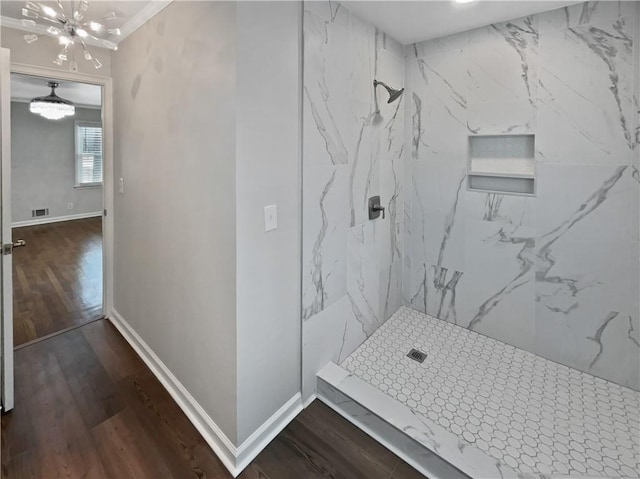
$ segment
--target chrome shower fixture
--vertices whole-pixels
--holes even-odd
[[[404,92],[404,88],[397,90],[390,87],[383,82],[374,79],[373,86],[374,84],[374,92],[378,85],[379,85],[383,86],[387,91],[389,95],[389,98],[387,103],[391,103],[398,99],[403,93]]]

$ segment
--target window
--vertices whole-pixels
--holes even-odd
[[[102,127],[100,122],[87,122],[75,121],[75,127],[76,149],[76,186],[80,187],[85,186],[94,186],[101,185],[103,180],[103,162],[102,139]]]

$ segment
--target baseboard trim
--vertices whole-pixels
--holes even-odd
[[[298,392],[290,399],[237,448],[236,453],[236,461],[238,474],[248,466],[253,460],[303,409],[302,407],[301,394]]]
[[[301,396],[299,392],[290,399],[237,448],[187,390],[146,343],[116,310],[112,309],[108,318],[132,347],[162,384],[232,475],[236,478],[250,463],[295,417],[302,409]]]
[[[102,212],[98,211],[99,212],[94,212],[71,215],[62,216],[54,217],[43,217],[35,219],[15,222],[12,223],[12,228],[40,225],[52,223],[62,222],[83,219],[89,218],[98,217],[102,216]]]
[[[315,393],[313,394],[303,402],[303,409],[305,409],[310,406],[311,403],[317,399],[318,399],[317,393]]]

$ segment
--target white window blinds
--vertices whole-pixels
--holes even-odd
[[[76,122],[76,182],[77,186],[97,185],[102,183],[103,177],[102,127],[100,123],[96,122]]]

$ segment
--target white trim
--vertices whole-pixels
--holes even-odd
[[[310,406],[312,402],[316,400],[318,398],[317,393],[313,393],[303,404],[303,409],[305,409]]]
[[[169,393],[226,467],[235,476],[235,447],[222,431],[180,382],[146,343],[113,307],[111,313],[108,318],[120,332]]]
[[[113,214],[114,209],[113,152],[113,83],[111,78],[99,75],[75,72],[62,71],[50,68],[17,63],[11,63],[11,72],[50,79],[80,82],[102,86],[102,96],[103,152],[103,208],[107,213],[103,218],[103,315],[108,318],[113,304],[113,274],[114,260],[113,231],[114,227]]]
[[[235,446],[194,398],[146,343],[113,307],[108,318],[132,347],[161,383],[232,475],[236,478],[242,471],[286,426],[302,409],[300,393],[297,393],[289,400],[239,446]]]
[[[11,229],[11,144],[10,63],[10,51],[5,48],[0,48],[0,158],[1,162],[0,171],[0,228],[1,232],[0,238],[4,243],[12,242]],[[12,272],[12,255],[4,255],[0,261],[0,298],[2,306],[0,335],[2,339],[1,349],[2,365],[2,384],[0,385],[1,399],[5,411],[11,410],[14,406],[14,349],[13,326],[13,295]]]
[[[291,398],[277,411],[268,419],[237,448],[235,453],[237,474],[243,471],[268,444],[299,414],[303,409],[302,407],[301,394],[298,392]]]
[[[154,0],[149,2],[146,6],[135,15],[121,27],[120,26],[121,34],[117,38],[116,44],[120,42],[134,32],[153,17],[169,5],[173,0]]]
[[[41,217],[30,220],[28,220],[13,222],[11,226],[13,228],[30,226],[61,222],[70,221],[88,218],[98,217],[102,216],[102,211],[85,213],[78,214],[61,216],[53,217]]]

